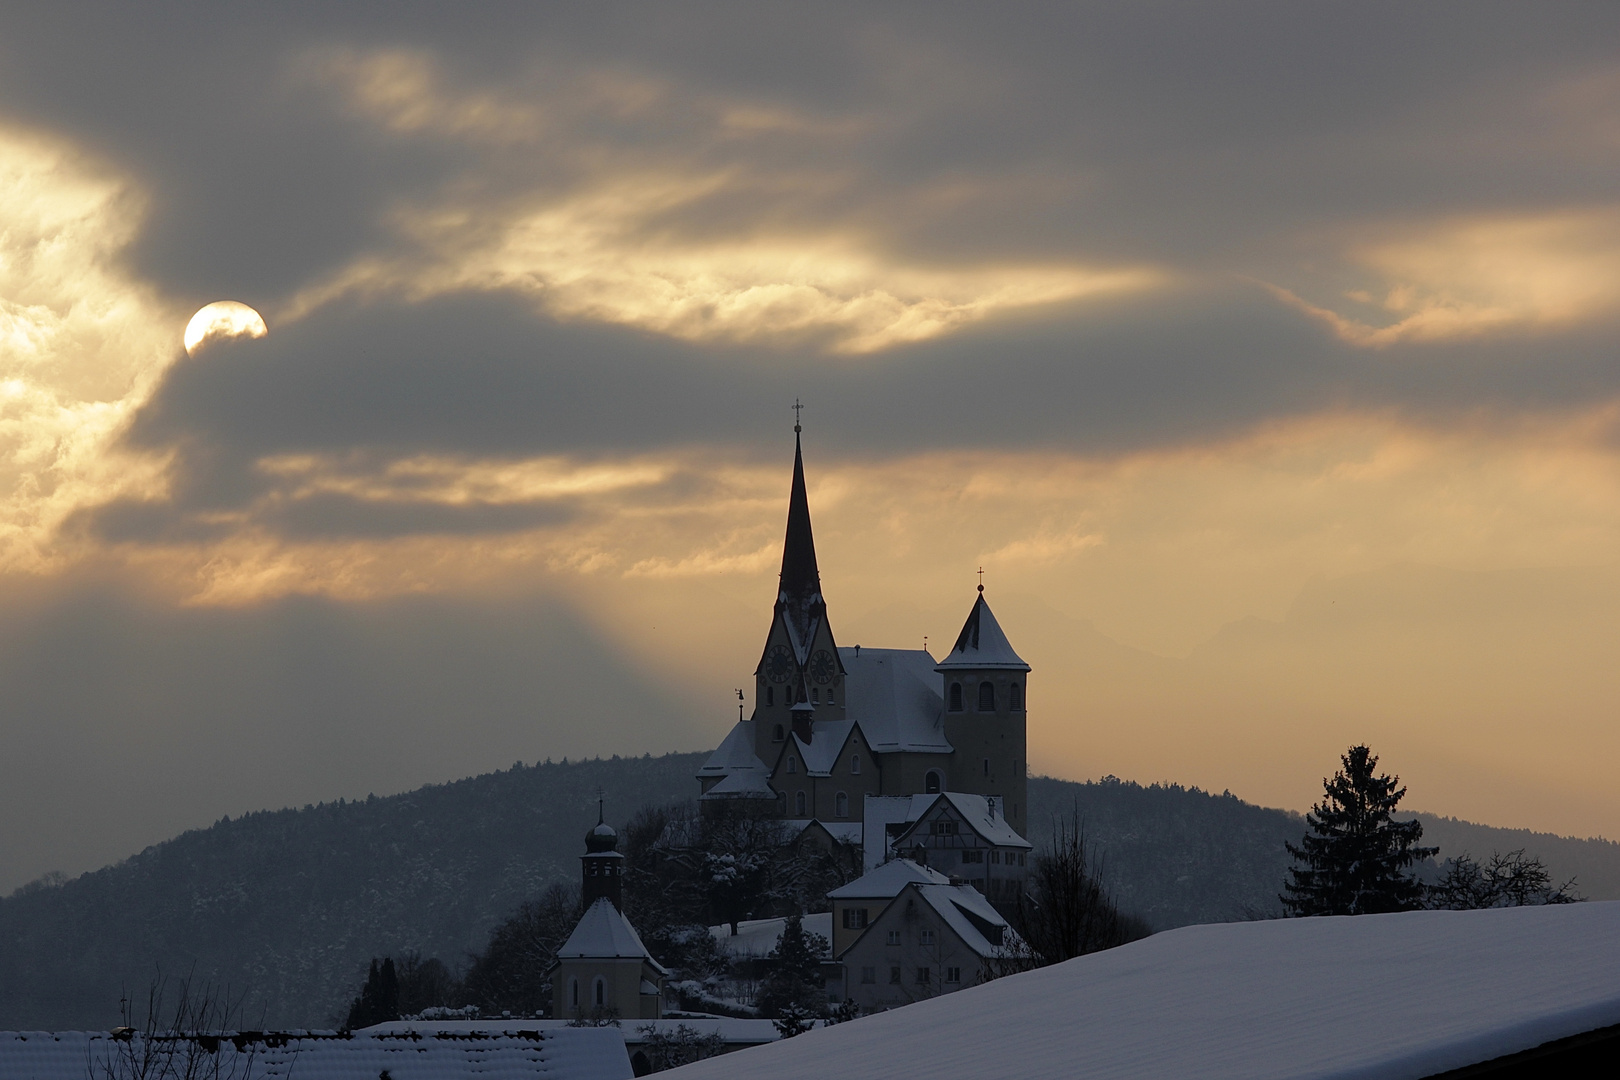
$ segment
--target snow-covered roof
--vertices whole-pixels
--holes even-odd
[[[666,971],[651,957],[635,930],[615,905],[607,897],[600,897],[587,909],[566,941],[557,952],[557,959],[592,958],[639,958],[645,960],[661,973]]]
[[[731,773],[712,786],[699,799],[743,798],[763,798],[774,799],[777,793],[770,785],[767,774],[760,770],[742,769]]]
[[[622,1034],[612,1027],[538,1029],[539,1021],[530,1021],[507,1033],[414,1036],[372,1029],[346,1036],[331,1032],[273,1033],[273,1038],[246,1042],[240,1052],[232,1041],[182,1044],[183,1058],[195,1044],[207,1075],[250,1075],[252,1080],[372,1080],[383,1074],[395,1080],[628,1080],[634,1075]],[[135,1070],[118,1071],[119,1054],[140,1048],[138,1035],[133,1042],[112,1039],[107,1032],[0,1032],[0,1076],[22,1080],[83,1080],[91,1071],[102,1076],[102,1065],[111,1063],[115,1075],[135,1075]]]
[[[763,773],[768,771],[755,753],[754,721],[737,721],[717,748],[698,771],[699,776],[725,775],[741,769],[752,769]]]
[[[996,669],[1029,671],[1030,667],[1017,655],[984,599],[981,591],[952,650],[936,667],[937,672],[955,669]]]
[[[1415,1080],[1489,1061],[1620,1023],[1620,901],[1569,905],[1280,920],[1184,927],[1113,949],[686,1067],[670,1080],[711,1080],[763,1076],[779,1080],[818,1080],[826,1076],[926,1076],[933,1080],[1046,1080],[1175,1077],[1179,1080],[1324,1080],[1332,1078]]]
[[[718,1033],[727,1044],[760,1044],[775,1041],[780,1037],[773,1020],[689,1015],[659,1020],[622,1020],[619,1026],[585,1030],[611,1031],[621,1036],[624,1043],[635,1046],[645,1042],[650,1034],[671,1034],[683,1026],[705,1034]],[[484,1019],[478,1020],[426,1021],[410,1020],[389,1022],[362,1029],[365,1034],[414,1032],[426,1035],[472,1036],[510,1035],[537,1030],[543,1034],[561,1030],[575,1030],[570,1021],[558,1019]],[[83,1080],[82,1072],[73,1080]]]
[[[740,921],[737,935],[731,934],[729,924],[710,927],[709,931],[720,950],[733,958],[761,958],[767,956],[776,947],[786,922],[785,918]],[[802,916],[802,924],[805,932],[817,934],[830,942],[832,935],[832,914],[827,912]]]
[[[791,738],[798,748],[808,776],[826,776],[830,774],[855,725],[854,721],[847,719],[840,721],[817,721],[812,724],[811,731],[812,739],[808,744],[795,733]]]
[[[924,650],[841,648],[838,652],[846,671],[845,694],[845,716],[859,723],[866,741],[878,752],[913,751],[950,753],[952,748],[945,737],[943,725],[943,700],[933,657]]]
[[[945,792],[940,794],[912,796],[912,816],[904,819],[913,823],[911,827],[895,838],[893,846],[897,849],[904,848],[907,839],[932,808],[942,800],[950,805],[965,823],[987,843],[995,846],[1031,849],[1033,845],[1017,833],[1007,822],[1003,812],[998,808],[993,811],[990,796],[956,792]]]
[[[894,859],[878,867],[859,878],[826,894],[832,899],[890,899],[896,896],[909,884],[932,884],[949,885],[950,879],[937,871],[906,859]]]
[[[1018,939],[1015,931],[978,890],[968,885],[912,885],[921,900],[933,908],[972,951],[984,958],[1001,955],[1013,946]],[[996,929],[1001,930],[1000,941],[993,941],[991,937]]]
[[[882,796],[866,795],[864,802],[864,819],[863,856],[865,869],[871,870],[881,865],[891,857],[886,829],[889,824],[914,821],[920,810],[913,814],[912,806],[915,799],[925,800],[924,809],[936,796]]]

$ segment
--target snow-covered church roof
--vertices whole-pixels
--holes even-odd
[[[878,752],[912,751],[948,754],[952,749],[944,734],[943,719],[944,705],[933,656],[923,650],[878,649],[857,647],[838,649],[845,671],[845,717],[858,723],[867,742]]]
[[[984,599],[981,585],[979,594],[952,650],[937,666],[938,671],[957,669],[998,669],[1029,672],[1031,667],[1017,655]]]
[[[585,912],[567,940],[558,951],[557,959],[594,958],[639,958],[650,964],[662,974],[666,970],[654,960],[629,922],[614,904],[605,896],[596,900]]]
[[[780,1080],[819,1080],[829,1074],[852,1077],[925,1076],[933,1080],[1049,1080],[1172,1077],[1178,1080],[1419,1080],[1620,1024],[1620,901],[1552,906],[1280,920],[1183,927],[1120,947],[693,1065],[671,1073],[671,1080],[718,1080],[762,1076]]]

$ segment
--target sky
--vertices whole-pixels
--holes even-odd
[[[1620,10],[1609,4],[1383,3],[381,5],[9,5],[0,16],[0,891],[53,871],[78,874],[225,814],[396,791],[539,759],[711,748],[733,720],[770,622],[799,401],[824,592],[840,643],[934,649],[954,641],[977,583],[1030,664],[1030,764],[1050,776],[1174,781],[1304,811],[1348,744],[1366,741],[1408,786],[1407,807],[1581,836],[1620,834],[1620,284]],[[191,314],[221,299],[256,308],[269,332],[182,345]]]

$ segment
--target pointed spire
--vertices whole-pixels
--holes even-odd
[[[1015,652],[985,600],[981,583],[975,602],[954,646],[935,670],[958,668],[990,668],[1029,671],[1030,667]]]
[[[781,599],[789,601],[793,606],[805,608],[820,598],[820,584],[804,475],[800,437],[795,424],[795,458],[780,581]]]

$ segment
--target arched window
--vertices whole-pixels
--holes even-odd
[[[767,706],[774,705],[774,687],[767,685],[765,697]]]
[[[978,693],[978,710],[983,711],[995,711],[995,689],[993,684],[987,680],[979,684]]]
[[[930,794],[937,794],[941,792],[943,787],[943,778],[941,773],[936,770],[931,770],[926,774],[925,781],[925,793]]]
[[[773,741],[778,742],[784,741],[785,735],[783,724],[775,724],[773,730]]]
[[[579,981],[577,977],[571,977],[569,981],[569,1003],[572,1008],[577,1009],[580,1003],[579,985]]]
[[[802,791],[798,791],[795,796],[795,813],[799,816],[805,816],[807,812],[806,794]]]
[[[1014,682],[1010,685],[1009,696],[1009,706],[1011,711],[1022,711],[1023,707],[1022,700],[1022,696],[1020,684]]]
[[[949,710],[955,712],[963,710],[963,698],[962,687],[960,683],[951,683],[949,690]]]
[[[787,760],[787,773],[792,774],[797,773],[798,767],[798,763],[796,757],[790,754]]]
[[[812,704],[820,704],[820,689],[812,689],[811,693],[812,695]]]
[[[594,1004],[599,1007],[606,1006],[605,980],[601,977],[597,977],[594,984]]]
[[[861,759],[859,754],[852,754],[850,762],[850,772],[854,775],[859,775],[861,771]]]
[[[849,815],[849,800],[848,795],[844,792],[840,791],[835,794],[835,816],[839,818],[847,818]]]

